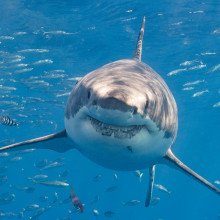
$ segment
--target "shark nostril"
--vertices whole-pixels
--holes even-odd
[[[136,106],[133,110],[133,115],[137,114],[137,109]]]

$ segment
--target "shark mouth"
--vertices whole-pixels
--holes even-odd
[[[145,126],[147,125],[138,125],[122,126],[118,126],[104,123],[98,120],[91,117],[92,116],[88,116],[86,117],[90,120],[93,127],[97,132],[105,136],[111,136],[119,139],[130,138],[130,139],[136,135],[143,129],[147,130],[150,133],[149,129]]]

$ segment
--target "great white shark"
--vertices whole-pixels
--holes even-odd
[[[7,151],[22,150],[30,148],[40,148],[51,149],[62,153],[74,148],[78,150],[89,159],[104,167],[116,170],[130,171],[149,168],[149,186],[145,202],[146,207],[150,204],[153,188],[156,164],[165,164],[178,169],[192,177],[219,195],[220,195],[220,190],[186,166],[173,154],[171,150],[177,135],[178,121],[177,106],[174,98],[166,83],[159,74],[141,60],[143,35],[144,35],[145,17],[142,23],[134,55],[132,59],[125,59],[113,62],[106,65],[89,73],[81,79],[73,89],[67,101],[65,112],[65,129],[60,132],[14,144],[0,148],[0,152]]]

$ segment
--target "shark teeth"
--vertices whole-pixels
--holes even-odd
[[[127,138],[131,138],[133,137],[143,129],[147,129],[145,125],[140,125],[122,126],[117,126],[103,123],[98,120],[89,116],[87,117],[91,122],[91,123],[95,130],[105,136],[112,136],[119,139]]]

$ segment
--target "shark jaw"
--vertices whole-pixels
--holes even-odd
[[[165,154],[172,142],[172,138],[165,137],[165,133],[163,130],[159,130],[156,125],[151,119],[143,118],[138,114],[134,116],[129,112],[123,112],[116,110],[93,107],[88,108],[84,105],[77,113],[74,117],[65,118],[65,125],[68,136],[74,141],[77,147],[76,147],[80,152],[91,160],[100,165],[111,169],[129,171],[146,168],[156,163],[158,163]]]

